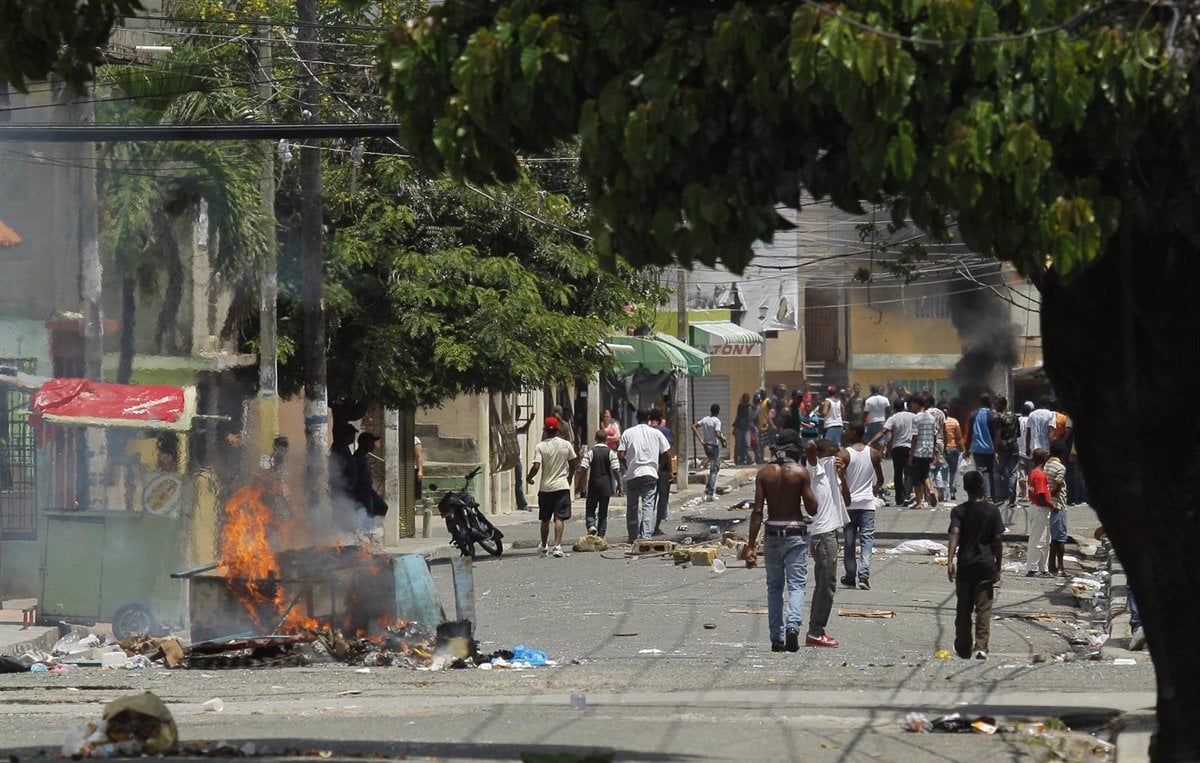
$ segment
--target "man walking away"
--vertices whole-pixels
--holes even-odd
[[[661,526],[668,514],[671,486],[673,482],[673,468],[659,468],[657,491],[657,507],[655,523],[652,535],[657,536],[664,535]],[[674,448],[673,434],[667,423],[663,412],[657,408],[651,408],[649,424],[664,435],[670,447]],[[670,465],[670,455],[667,461]]]
[[[998,435],[996,445],[998,470],[995,481],[995,496],[998,507],[1007,499],[1005,519],[1006,523],[1011,523],[1017,498],[1017,470],[1019,463],[1020,418],[1014,411],[1009,409],[1007,397],[999,396],[996,400],[996,414]]]
[[[1065,545],[1068,539],[1067,526],[1067,496],[1066,467],[1062,460],[1065,453],[1061,442],[1052,442],[1050,456],[1043,468],[1046,476],[1052,500],[1049,518],[1049,574],[1063,577],[1067,576],[1064,566]]]
[[[864,400],[865,420],[866,426],[865,435],[866,441],[871,442],[882,428],[891,412],[891,407],[889,399],[881,393],[878,386],[872,385],[870,389],[871,395]]]
[[[969,472],[964,477],[964,487],[969,501],[952,509],[948,538],[948,579],[956,586],[955,651],[962,659],[969,659],[974,649],[974,659],[985,660],[989,646],[990,628],[995,585],[999,583],[1003,551],[1002,536],[1004,529],[999,510],[984,498],[984,476],[978,472]],[[974,614],[974,641],[972,645],[972,610]]]
[[[873,446],[877,442],[890,435],[896,506],[902,509],[908,501],[909,495],[906,474],[911,448],[914,413],[902,408],[891,415],[876,434],[867,442],[868,446]],[[897,403],[903,407],[903,400]]]
[[[863,590],[870,590],[870,566],[875,528],[876,497],[883,486],[882,456],[878,450],[867,447],[863,441],[864,429],[863,424],[848,424],[844,430],[847,443],[848,463],[846,467],[846,480],[850,493],[849,520],[844,533],[843,554],[845,575],[841,582],[848,587]]]
[[[826,439],[821,439],[807,446],[808,461],[813,493],[819,504],[810,529],[814,584],[808,632],[805,642],[807,646],[837,648],[839,643],[825,632],[836,591],[838,542],[837,532],[849,522],[847,507],[851,500],[845,473],[848,454]]]
[[[734,455],[735,464],[741,466],[753,463],[753,453],[751,445],[751,433],[755,412],[750,393],[741,394],[733,423],[733,430],[735,438]]]
[[[952,503],[957,497],[957,475],[959,462],[962,450],[963,440],[961,426],[958,420],[949,414],[949,408],[942,408],[945,418],[946,448],[944,456],[944,472],[943,481],[948,492],[949,499]]]
[[[747,567],[754,567],[757,559],[756,544],[760,529],[764,530],[764,558],[766,573],[769,635],[773,652],[798,651],[807,576],[808,525],[819,506],[811,488],[809,472],[799,463],[803,456],[796,430],[784,430],[778,433],[774,461],[759,470],[756,477],[755,496],[748,534],[748,542],[743,553]],[[764,502],[767,506],[768,517],[764,525],[763,516]],[[785,614],[784,609],[785,584],[787,592]]]
[[[648,425],[651,410],[643,408],[636,411],[637,424],[622,433],[618,447],[621,471],[626,475],[625,490],[627,501],[627,513],[626,517],[628,540],[632,544],[637,538],[651,538],[657,512],[657,499],[659,475],[662,470],[670,471],[669,443],[660,430]]]
[[[1031,457],[1032,466],[1029,477],[1029,493],[1030,505],[1027,510],[1029,532],[1026,554],[1026,577],[1049,577],[1047,566],[1050,554],[1048,531],[1049,516],[1053,506],[1053,497],[1044,468],[1050,454],[1045,448],[1034,448]]]
[[[839,448],[841,447],[845,418],[847,414],[843,398],[843,393],[835,388],[831,388],[828,397],[823,401],[819,410],[819,418],[823,421],[824,431],[823,436]]]
[[[571,518],[571,480],[578,462],[575,449],[570,441],[560,435],[560,422],[556,416],[545,418],[542,440],[535,446],[533,460],[527,479],[528,484],[533,484],[540,474],[538,485],[538,499],[541,541],[537,550],[544,555],[550,553],[556,558],[563,557],[561,545],[565,522]],[[551,549],[548,545],[549,526],[552,519],[554,524],[554,544]]]
[[[980,397],[980,406],[971,416],[968,421],[966,435],[966,457],[973,457],[976,470],[983,474],[985,479],[984,484],[985,496],[990,497],[995,493],[994,483],[995,467],[997,459],[995,444],[998,438],[998,424],[992,405],[990,393],[983,393]]]
[[[606,533],[610,497],[615,493],[620,494],[620,474],[619,461],[616,451],[608,447],[606,428],[600,428],[595,433],[595,443],[583,456],[579,466],[588,487],[585,508],[585,518],[588,534],[604,537]]]
[[[1051,408],[1051,400],[1047,397],[1043,397],[1038,400],[1036,409],[1030,413],[1027,420],[1026,435],[1026,450],[1031,453],[1036,449],[1042,449],[1048,452],[1050,448],[1050,431],[1053,427],[1056,419],[1056,414]]]
[[[692,425],[693,432],[702,444],[709,466],[709,475],[705,490],[705,500],[711,502],[715,500],[716,483],[721,463],[721,448],[727,444],[721,429],[721,422],[719,418],[720,405],[714,403],[710,408],[710,414]]]
[[[909,404],[914,413],[911,442],[908,461],[914,493],[913,509],[922,509],[928,489],[928,480],[934,455],[937,436],[935,421],[925,408],[926,402],[922,396],[914,396]],[[936,507],[936,496],[930,495],[930,505]]]
[[[374,490],[369,460],[376,443],[380,438],[375,434],[368,432],[363,432],[358,435],[357,448],[353,457],[355,480],[354,496],[358,504],[363,507],[367,515],[371,517],[381,517],[386,515],[389,509],[388,505],[382,497]]]

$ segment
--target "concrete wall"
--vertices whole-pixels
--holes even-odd
[[[0,217],[21,236],[23,243],[11,248],[0,248],[0,266],[4,275],[0,282],[0,316],[31,319],[43,322],[53,313],[80,310],[79,279],[81,190],[85,182],[94,182],[94,172],[84,168],[78,158],[79,148],[66,144],[42,143],[6,143],[0,150]],[[4,112],[0,117],[11,123],[75,121],[74,110],[58,103],[58,89],[49,83],[31,83],[29,96],[10,92],[10,107],[18,110]]]
[[[732,431],[732,425],[742,393],[748,392],[753,396],[754,391],[758,388],[760,371],[759,358],[755,357],[732,358],[711,357],[712,375],[730,377],[730,396],[728,401],[721,403],[722,408],[721,419],[728,437]],[[708,411],[696,410],[697,418],[707,415]]]

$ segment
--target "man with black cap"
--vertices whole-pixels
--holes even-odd
[[[778,433],[775,451],[775,460],[757,471],[755,497],[744,556],[747,567],[754,567],[757,560],[756,545],[760,528],[764,531],[764,560],[767,574],[768,626],[773,652],[798,651],[807,576],[808,526],[818,509],[817,499],[812,491],[809,471],[800,464],[803,457],[799,435],[795,430],[785,430]],[[763,513],[764,502],[768,508],[768,518],[764,524]],[[785,584],[787,589],[786,617],[784,610],[784,594]]]
[[[358,437],[356,450],[353,456],[355,479],[354,495],[357,502],[365,511],[368,516],[375,517],[381,517],[386,515],[389,507],[382,497],[374,490],[369,463],[369,457],[374,449],[375,444],[380,438],[375,434],[368,432],[361,432]]]

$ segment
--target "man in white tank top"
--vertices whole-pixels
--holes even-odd
[[[845,421],[845,405],[842,397],[842,393],[832,387],[829,396],[821,404],[819,415],[823,422],[824,430],[824,438],[829,440],[840,449],[842,443],[843,429]]]
[[[810,554],[813,560],[812,581],[812,601],[806,646],[837,648],[839,643],[824,631],[831,612],[837,584],[837,558],[838,550],[837,531],[848,523],[847,505],[851,498],[844,473],[849,455],[825,438],[808,444],[807,453],[813,493],[817,501],[817,511],[809,528],[810,540]]]
[[[870,590],[870,566],[875,530],[876,498],[884,484],[881,453],[876,449],[867,447],[864,442],[865,428],[860,424],[849,424],[845,426],[846,451],[849,460],[846,470],[846,483],[851,496],[848,507],[849,521],[844,530],[843,546],[844,576],[841,581],[846,587]]]

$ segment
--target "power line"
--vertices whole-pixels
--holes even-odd
[[[1104,9],[1116,4],[1114,0],[1109,0],[1096,6],[1089,6],[1082,9],[1067,21],[1041,29],[1031,29],[1025,32],[1009,35],[940,39],[909,36],[876,27],[847,15],[816,0],[801,0],[804,4],[823,14],[855,28],[891,40],[918,45],[941,47],[957,47],[970,44],[997,44],[1021,41],[1062,31],[1072,31],[1089,18]]]
[[[391,137],[399,131],[400,123],[357,124],[353,123],[291,124],[231,124],[209,125],[171,124],[141,125],[77,125],[25,123],[21,124],[0,124],[0,141],[53,142],[96,142],[227,140],[273,140],[281,138],[304,140],[321,138]]]

